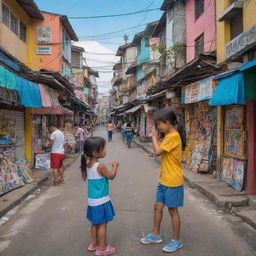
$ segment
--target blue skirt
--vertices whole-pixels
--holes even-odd
[[[111,201],[108,201],[108,202],[102,205],[96,206],[88,206],[87,209],[87,219],[93,223],[94,225],[106,223],[113,220],[113,219],[115,215],[114,209],[112,204]]]

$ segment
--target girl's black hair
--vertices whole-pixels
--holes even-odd
[[[182,142],[182,149],[185,150],[186,146],[186,134],[185,129],[183,125],[178,123],[176,115],[170,108],[163,108],[155,113],[154,118],[155,126],[157,122],[157,121],[164,122],[164,123],[168,122],[174,126],[178,127],[177,128],[177,130],[180,135]]]
[[[84,153],[81,157],[81,171],[83,179],[86,180],[87,178],[87,158],[89,158],[89,159],[93,157],[93,152],[95,152],[99,153],[105,149],[106,143],[105,139],[101,137],[91,137],[87,139],[86,138],[84,145]]]

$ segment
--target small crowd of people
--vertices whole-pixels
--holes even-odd
[[[135,134],[135,130],[130,121],[124,122],[119,122],[115,125],[114,126],[111,120],[107,123],[107,125],[106,126],[108,134],[108,141],[112,141],[114,129],[118,130],[118,132],[121,128],[121,133],[123,141],[123,142],[127,143],[128,148],[131,148],[132,141]]]

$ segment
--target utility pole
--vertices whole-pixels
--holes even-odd
[[[124,38],[125,42],[125,44],[127,44],[129,37],[126,33],[123,38]]]

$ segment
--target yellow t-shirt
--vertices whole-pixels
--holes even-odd
[[[170,187],[175,187],[182,186],[184,183],[183,172],[181,163],[182,159],[182,144],[180,136],[178,132],[173,132],[168,134],[167,134],[164,139],[160,146],[164,151],[161,158],[161,170],[159,183],[162,185]]]

